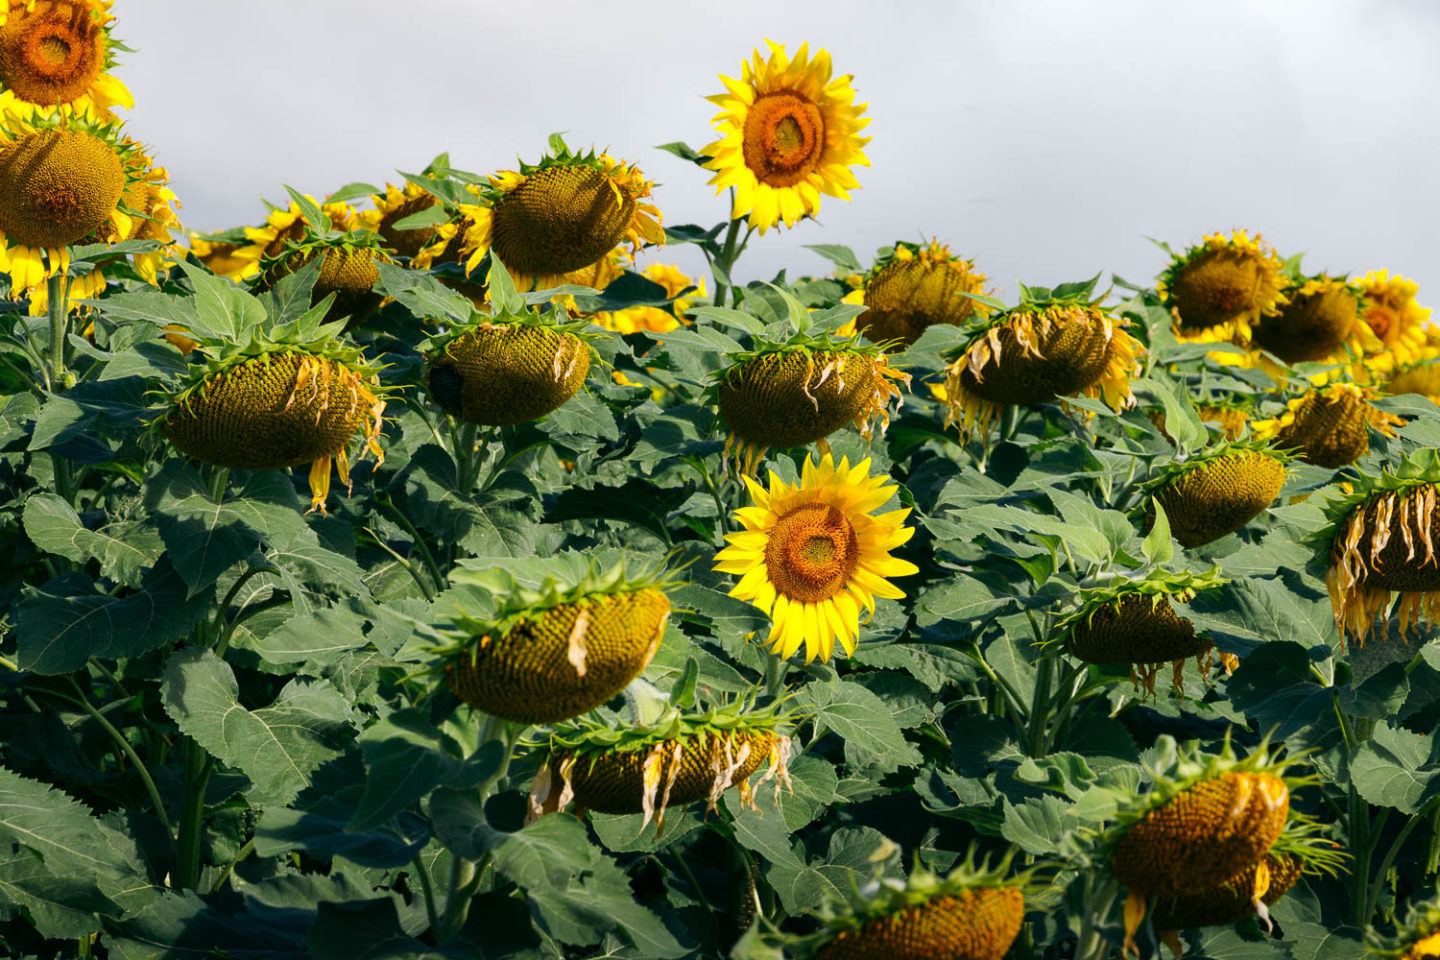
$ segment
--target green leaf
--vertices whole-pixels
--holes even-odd
[[[433,277],[390,263],[378,262],[380,276],[376,289],[388,296],[393,297],[416,317],[424,319],[449,319],[458,323],[465,323],[475,314],[474,304],[463,295],[445,286]]]
[[[74,874],[96,878],[115,878],[135,875],[136,870],[112,844],[106,831],[85,806],[48,784],[26,778],[0,766],[0,838],[18,843],[39,855],[50,872],[61,875]]]
[[[99,559],[101,575],[125,583],[137,581],[141,568],[153,565],[165,549],[158,533],[146,525],[138,523],[111,524],[96,531],[87,529],[76,512],[64,499],[49,493],[42,493],[31,497],[25,504],[23,519],[26,532],[39,548],[77,562]]]
[[[144,577],[140,589],[119,597],[99,591],[91,578],[75,573],[65,574],[39,587],[26,587],[17,608],[18,661],[22,668],[49,675],[68,673],[82,667],[90,657],[111,660],[134,657],[172,642],[211,612],[210,594],[192,595],[167,558],[156,564]]]
[[[1158,499],[1154,504],[1154,521],[1151,529],[1142,543],[1142,551],[1147,561],[1152,564],[1164,564],[1172,558],[1174,547],[1168,517]]]
[[[1433,736],[1414,733],[1381,720],[1376,722],[1372,738],[1361,745],[1350,764],[1350,773],[1355,788],[1364,799],[1376,805],[1395,808],[1407,814],[1415,814],[1425,798],[1434,795],[1440,768],[1430,762],[1433,748]]]
[[[706,159],[687,144],[681,141],[676,141],[656,146],[656,149],[665,151],[684,160],[703,165]]]
[[[510,273],[493,250],[490,253],[491,265],[487,278],[487,283],[491,301],[501,313],[512,315],[521,315],[525,312],[526,306],[524,297],[518,293]]]
[[[1165,377],[1141,377],[1132,379],[1132,386],[1146,386],[1160,398],[1165,412],[1165,431],[1175,442],[1179,453],[1187,454],[1205,445],[1209,437],[1209,432],[1199,417],[1189,396],[1173,381]]]
[[[319,903],[315,921],[304,940],[311,960],[438,960],[455,954],[431,947],[407,934],[402,927],[394,899],[385,898]]]
[[[306,663],[315,666],[328,666],[337,663],[348,653],[368,646],[368,640],[364,632],[366,619],[354,610],[354,605],[341,604],[297,613],[278,628],[258,638],[247,640],[242,646],[254,651],[268,663],[279,665]]]
[[[164,709],[180,728],[215,757],[247,774],[260,790],[279,803],[290,802],[310,781],[310,774],[326,760],[339,755],[353,735],[349,705],[327,681],[291,680],[270,706],[252,712],[240,704],[238,685],[231,667],[207,649],[191,648],[172,654],[166,667],[161,692]]]
[[[797,704],[814,704],[816,731],[832,730],[845,740],[847,752],[853,749],[863,753],[882,770],[893,771],[906,764],[919,763],[919,754],[915,747],[906,741],[890,709],[880,697],[859,684],[847,681],[832,683],[811,683],[802,688],[797,698]]]
[[[239,488],[218,501],[212,498],[203,478],[185,462],[171,458],[146,486],[146,504],[155,516],[163,540],[192,595],[210,585],[229,568],[248,557],[262,544],[281,549],[291,546],[309,531],[300,511],[294,487],[285,471],[262,471],[242,473]]]
[[[740,330],[745,333],[756,335],[764,333],[765,324],[757,317],[736,309],[718,306],[695,306],[690,309],[689,315],[716,323],[722,326]]]
[[[231,280],[213,275],[208,270],[182,261],[181,266],[195,290],[195,316],[188,321],[189,330],[202,336],[234,342],[247,340],[252,330],[263,327],[267,319],[264,307],[258,299],[244,291]]]
[[[32,922],[41,936],[48,938],[81,938],[100,931],[101,927],[97,914],[118,918],[123,910],[103,893],[92,876],[52,874],[38,856],[19,846],[13,846],[7,851],[0,844],[0,919],[16,919],[22,916]]]
[[[359,743],[365,763],[365,783],[363,796],[350,824],[352,830],[366,830],[387,822],[440,784],[452,779],[462,770],[463,762],[448,752],[441,734],[435,728],[426,711],[411,708],[396,712],[367,728],[360,737]]]
[[[499,873],[527,890],[545,888],[563,890],[570,878],[581,871],[593,868],[600,858],[599,853],[590,842],[584,824],[570,814],[546,815],[513,833],[503,834],[493,848],[495,868]]]
[[[817,253],[835,265],[840,273],[863,273],[864,269],[852,249],[848,246],[832,244],[808,244],[802,246]]]

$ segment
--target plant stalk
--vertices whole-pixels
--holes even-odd
[[[67,337],[68,317],[66,298],[66,276],[61,273],[48,277],[47,282],[47,309],[50,331],[50,378],[52,392],[59,392],[64,389],[66,368],[65,357],[65,349]]]
[[[713,303],[717,306],[725,306],[730,287],[719,279],[722,274],[729,280],[731,268],[738,257],[737,245],[739,229],[743,219],[732,219],[727,230],[724,245],[715,262],[714,276],[716,289]]]

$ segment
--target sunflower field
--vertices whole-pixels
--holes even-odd
[[[638,958],[1032,960],[1178,957],[1248,960],[1440,957],[1440,501],[1440,337],[1411,282],[1386,270],[1319,275],[1242,229],[1179,240],[1154,280],[1040,278],[1003,299],[979,264],[937,239],[892,243],[872,256],[821,244],[832,273],[741,283],[731,273],[747,247],[849,198],[866,159],[866,107],[825,51],[768,42],[716,83],[713,143],[665,145],[721,203],[716,226],[667,223],[641,163],[575,143],[521,144],[518,169],[471,174],[441,154],[397,183],[340,185],[322,198],[292,190],[248,225],[204,235],[184,231],[158,152],[127,134],[111,0],[0,0],[0,547],[9,557],[0,584],[0,956],[361,960],[404,958]],[[706,276],[636,259],[643,250],[689,245],[704,254]]]

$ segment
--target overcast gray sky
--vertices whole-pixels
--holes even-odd
[[[1308,269],[1360,273],[1382,265],[1421,282],[1420,303],[1440,306],[1440,174],[1440,4],[1417,0],[1153,0],[879,3],[874,0],[681,2],[677,0],[489,2],[439,0],[118,0],[116,35],[137,49],[117,71],[136,96],[130,127],[170,169],[187,227],[210,231],[263,219],[259,197],[283,198],[282,182],[319,195],[354,180],[382,183],[448,149],[456,167],[484,173],[538,159],[550,131],[565,131],[572,146],[596,144],[643,165],[668,225],[717,222],[729,212],[704,173],[652,147],[668,141],[711,142],[709,95],[763,39],[829,48],[837,73],[853,73],[859,101],[869,102],[871,167],[857,170],[862,187],[849,203],[825,197],[820,220],[755,239],[736,273],[746,280],[788,266],[792,273],[826,274],[830,266],[802,244],[847,243],[866,261],[876,246],[933,234],[970,257],[1009,295],[1017,281],[1047,285],[1110,270],[1132,280],[1152,278],[1166,260],[1146,236],[1180,246],[1237,226],[1260,232],[1284,254],[1306,251]],[[693,253],[676,249],[650,259],[699,268]]]

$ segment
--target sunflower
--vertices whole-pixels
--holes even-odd
[[[1385,472],[1378,478],[1362,472],[1324,507],[1329,523],[1314,535],[1312,542],[1330,562],[1326,580],[1336,623],[1343,643],[1348,634],[1362,645],[1379,618],[1389,609],[1393,594],[1400,594],[1395,608],[1402,636],[1414,623],[1432,622],[1440,616],[1440,558],[1436,550],[1440,536],[1440,485],[1440,458],[1433,449],[1414,452],[1395,473]]]
[[[1369,272],[1357,282],[1363,296],[1361,315],[1366,329],[1372,336],[1365,338],[1363,364],[1373,375],[1382,376],[1421,359],[1427,354],[1430,309],[1421,307],[1415,300],[1419,285],[1399,275],[1391,276],[1386,269]]]
[[[908,508],[871,516],[871,512],[886,503],[897,491],[886,476],[869,477],[869,458],[852,469],[844,457],[837,467],[828,453],[817,463],[807,456],[799,486],[790,486],[771,471],[768,492],[748,476],[744,477],[754,504],[734,513],[745,529],[725,536],[729,544],[716,555],[715,569],[742,577],[729,595],[752,602],[772,617],[771,650],[788,659],[804,643],[807,661],[831,659],[837,637],[846,657],[856,649],[862,605],[873,615],[876,596],[897,600],[905,595],[885,578],[918,573],[916,565],[888,554],[909,540],[914,529],[904,526]]]
[[[1206,236],[1201,246],[1188,249],[1183,255],[1172,255],[1172,261],[1157,282],[1156,290],[1174,318],[1177,338],[1228,341],[1248,344],[1252,335],[1251,327],[1263,317],[1276,315],[1288,301],[1283,292],[1282,262],[1273,250],[1263,245],[1259,234],[1252,240],[1245,230],[1237,230],[1228,237],[1219,233]]]
[[[288,244],[299,242],[305,237],[307,229],[314,230],[331,229],[344,232],[362,228],[358,212],[348,203],[320,203],[307,193],[304,198],[320,209],[328,223],[310,223],[305,216],[300,203],[294,200],[284,209],[272,207],[264,226],[243,228],[247,244],[234,250],[232,256],[259,263],[263,260],[276,258],[286,251]]]
[[[860,286],[845,297],[846,302],[861,303],[868,309],[854,320],[853,328],[843,331],[859,333],[876,342],[897,341],[904,345],[913,344],[928,327],[938,324],[960,325],[973,315],[988,315],[988,308],[963,294],[985,294],[986,275],[975,271],[973,261],[954,256],[948,247],[933,239],[928,246],[902,242],[876,264],[866,276],[855,280]]]
[[[1337,468],[1354,462],[1369,452],[1369,430],[1372,426],[1388,436],[1395,436],[1394,427],[1403,425],[1404,419],[1380,410],[1371,403],[1378,395],[1378,389],[1342,382],[1311,390],[1289,402],[1285,411],[1278,417],[1254,422],[1252,426],[1256,439],[1273,441],[1278,448],[1292,449],[1299,460],[1328,468]]]
[[[238,229],[220,233],[204,235],[193,232],[189,234],[190,251],[198,261],[214,274],[240,282],[258,274],[260,270],[260,261],[251,257],[239,255],[238,251],[248,243],[243,231]]]
[[[632,307],[617,311],[596,313],[589,317],[592,323],[621,334],[635,333],[644,330],[659,333],[668,332],[689,321],[684,319],[686,313],[696,300],[701,300],[707,296],[704,277],[694,281],[677,266],[662,264],[651,264],[641,272],[643,276],[663,287],[667,298],[672,302],[672,312],[653,306]],[[588,283],[594,288],[603,289],[602,284]],[[681,297],[687,290],[689,295]]]
[[[65,274],[69,267],[69,246],[96,237],[107,227],[118,237],[128,236],[134,228],[133,218],[122,209],[122,199],[131,182],[131,164],[138,147],[120,137],[117,126],[77,121],[61,128],[46,121],[27,122],[14,119],[10,129],[0,129],[0,270],[12,275],[12,295],[19,296],[43,284],[48,276]]]
[[[1083,284],[1058,296],[1058,291],[1024,288],[1019,306],[967,322],[965,344],[950,358],[945,386],[946,424],[957,423],[963,436],[976,427],[983,432],[1006,405],[1041,405],[1067,395],[1099,396],[1116,412],[1134,404],[1129,380],[1138,370],[1137,358],[1145,349],[1125,328],[1129,323],[1088,300],[1092,287]]]
[[[1220,755],[1207,755],[1179,749],[1169,735],[1162,735],[1153,754],[1165,760],[1161,768],[1149,770],[1153,782],[1145,793],[1119,787],[1116,823],[1100,838],[1095,852],[1108,864],[1112,876],[1129,891],[1124,907],[1125,957],[1134,951],[1133,936],[1150,908],[1207,895],[1249,871],[1252,881],[1249,900],[1260,900],[1268,885],[1268,872],[1253,870],[1277,845],[1289,824],[1303,833],[1315,830],[1312,820],[1289,809],[1293,790],[1318,782],[1313,775],[1292,776],[1285,773],[1293,762],[1274,752],[1264,742],[1248,757],[1236,759],[1227,733]],[[1317,845],[1284,845],[1281,849],[1297,853],[1321,871],[1333,871],[1339,857]]]
[[[1435,960],[1440,957],[1440,893],[1422,902],[1409,904],[1403,924],[1398,924],[1396,935],[1386,938],[1372,928],[1367,931],[1365,957],[1387,960]]]
[[[1190,549],[1211,542],[1238,530],[1265,511],[1278,495],[1285,481],[1287,456],[1259,441],[1250,440],[1237,443],[1224,441],[1203,450],[1182,461],[1171,460],[1159,466],[1143,487],[1164,509],[1174,537],[1183,547]]]
[[[448,217],[445,221],[429,226],[399,229],[395,225],[409,218],[441,206],[441,201],[418,184],[408,181],[401,187],[386,183],[386,193],[370,196],[375,209],[360,212],[357,217],[359,227],[379,234],[385,247],[409,262],[415,269],[428,269],[447,252],[450,242],[459,234],[459,225]]]
[[[1428,397],[1433,401],[1440,402],[1440,360],[1432,358],[1400,367],[1384,379],[1382,386],[1383,392],[1388,395],[1414,394]]]
[[[1129,666],[1133,683],[1153,696],[1158,673],[1167,664],[1173,668],[1173,690],[1183,692],[1183,670],[1188,659],[1194,657],[1202,679],[1208,678],[1212,660],[1213,643],[1206,635],[1197,635],[1192,621],[1177,614],[1172,602],[1189,603],[1198,592],[1209,591],[1229,582],[1218,574],[1218,568],[1206,574],[1153,572],[1138,579],[1121,578],[1102,586],[1082,589],[1079,609],[1058,622],[1054,636],[1072,657],[1087,663]]]
[[[550,152],[536,165],[522,164],[520,171],[502,171],[489,177],[489,187],[482,189],[478,204],[459,204],[461,237],[460,252],[468,275],[492,249],[514,277],[520,290],[555,286],[560,275],[588,267],[609,255],[614,248],[628,242],[634,255],[642,244],[664,245],[665,236],[658,207],[641,201],[650,195],[653,187],[637,166],[591,151],[584,155],[573,153],[558,136],[553,136]]]
[[[766,40],[771,54],[767,60],[757,48],[751,61],[742,62],[741,78],[719,77],[727,91],[707,98],[722,109],[712,120],[722,138],[700,150],[715,175],[710,181],[720,191],[734,187],[733,220],[749,215],[749,225],[763,233],[781,220],[790,228],[803,217],[819,214],[821,192],[848,200],[848,191],[860,187],[849,167],[870,164],[862,149],[871,140],[858,134],[870,121],[861,117],[867,105],[854,103],[855,93],[850,74],[833,79],[829,53],[822,49],[811,60],[805,43],[791,60],[782,45]]]
[[[107,72],[114,65],[110,10],[113,0],[0,0],[0,113],[15,113],[28,118],[33,113],[59,107],[64,113],[112,120],[114,107],[133,107],[133,98],[125,85]]]
[[[1254,344],[1270,352],[1286,363],[1327,360],[1348,344],[1359,353],[1364,337],[1359,328],[1361,290],[1355,283],[1321,274],[1302,281],[1286,291],[1288,301],[1277,314],[1263,317],[1252,329]]]

